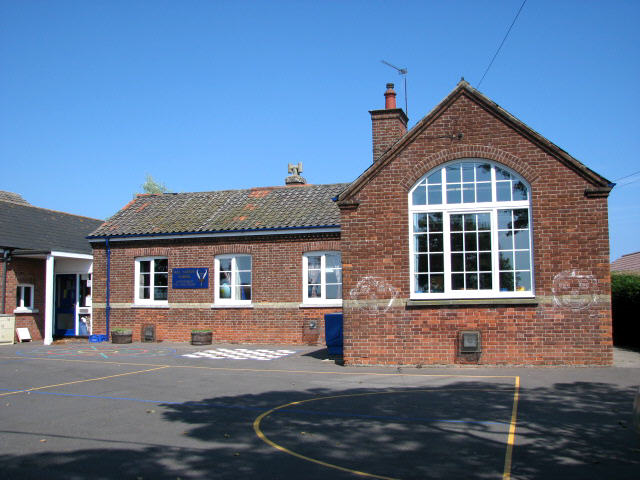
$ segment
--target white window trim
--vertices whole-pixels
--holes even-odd
[[[342,306],[342,299],[326,299],[326,254],[337,254],[341,256],[341,251],[335,251],[327,250],[325,251],[311,251],[303,253],[303,284],[302,288],[303,302],[301,306],[306,307],[312,307],[316,306],[320,307],[333,306]],[[308,297],[308,256],[321,256],[321,297],[319,298],[315,297],[311,298]]]
[[[33,307],[35,307],[34,302],[34,296],[35,288],[33,284],[21,283],[16,286],[21,289],[20,303],[21,304],[14,309],[14,313],[36,313],[39,311]],[[30,303],[31,307],[24,307],[24,287],[30,287]]]
[[[214,270],[215,274],[214,283],[214,303],[213,308],[223,307],[242,307],[251,306],[254,296],[253,286],[254,282],[253,265],[253,258],[251,254],[243,253],[236,254],[227,254],[217,255],[215,258],[215,266]],[[232,259],[232,278],[231,291],[234,292],[236,287],[234,274],[237,270],[236,257],[248,256],[251,261],[251,299],[247,300],[237,300],[233,298],[227,299],[220,298],[220,259]]]
[[[133,306],[163,306],[168,305],[169,277],[169,267],[167,270],[167,300],[153,300],[154,278],[155,269],[153,260],[168,259],[166,256],[151,256],[149,257],[139,257],[135,258],[134,295],[134,301]],[[150,274],[151,281],[150,286],[150,299],[143,299],[139,298],[140,290],[140,262],[149,260],[151,265]]]
[[[492,161],[480,158],[462,158],[442,164],[428,172],[416,181],[408,193],[408,207],[410,267],[410,300],[468,299],[515,298],[535,298],[535,276],[533,258],[534,251],[531,197],[531,187],[522,177],[506,166]],[[451,290],[451,274],[450,215],[461,213],[491,213],[492,290]],[[528,190],[528,200],[446,204],[446,167],[453,164],[466,162],[485,163],[505,170],[514,175],[525,184]],[[497,214],[498,210],[526,209],[528,210],[529,239],[529,260],[531,276],[531,291],[519,292],[502,292],[499,288],[499,259]],[[443,244],[445,291],[441,293],[415,293],[415,259],[414,220],[413,215],[417,213],[434,213],[443,212]],[[413,191],[422,183],[424,179],[438,169],[442,169],[442,203],[437,205],[413,205]],[[492,199],[496,198],[496,184],[495,169],[491,168]]]

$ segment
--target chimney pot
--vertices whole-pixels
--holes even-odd
[[[387,89],[384,95],[385,97],[385,109],[396,109],[396,93],[394,90],[394,83],[387,83],[386,86]]]

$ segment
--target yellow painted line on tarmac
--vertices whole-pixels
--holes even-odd
[[[0,397],[5,396],[31,392],[44,389],[76,384],[104,380],[112,378],[144,373],[159,370],[169,367],[161,366],[160,367],[137,371],[117,374],[95,378],[80,380],[73,381],[37,387],[3,393],[0,394]]]
[[[386,373],[361,371],[357,372],[323,371],[299,370],[277,369],[261,369],[241,368],[215,367],[192,365],[175,365],[144,363],[138,363],[114,361],[69,359],[40,357],[18,356],[0,356],[0,359],[4,358],[9,359],[55,361],[81,363],[89,363],[138,366],[160,367],[209,370],[215,371],[269,373],[281,373],[304,374],[327,375],[358,376],[384,376],[395,377],[399,376],[412,377],[445,377],[468,378],[503,378],[514,379],[515,375],[478,375],[456,374],[417,374],[401,372]]]
[[[515,439],[517,412],[519,398],[520,376],[515,376],[515,388],[509,432],[507,443],[507,449],[505,455],[505,462],[503,476],[503,480],[510,480],[511,476],[512,455]]]

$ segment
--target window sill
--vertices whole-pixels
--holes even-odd
[[[538,305],[539,300],[534,297],[530,297],[528,298],[498,298],[464,299],[419,300],[410,299],[406,301],[406,306],[412,308],[418,307],[441,306],[453,306],[498,305]]]
[[[215,304],[211,305],[212,310],[213,309],[254,309],[253,304]]]
[[[39,313],[39,310],[37,309],[29,309],[21,308],[17,308],[12,312],[15,314],[32,314]]]
[[[132,308],[153,309],[169,309],[170,307],[168,303],[164,304],[135,304],[135,303],[131,305]]]
[[[301,303],[298,308],[342,308],[342,302],[338,302],[340,303]]]

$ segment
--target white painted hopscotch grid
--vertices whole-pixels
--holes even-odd
[[[245,359],[267,361],[287,356],[297,352],[290,350],[279,350],[257,349],[253,350],[240,348],[236,349],[217,348],[217,349],[208,350],[181,355],[184,357],[193,358],[226,359],[247,360]]]

